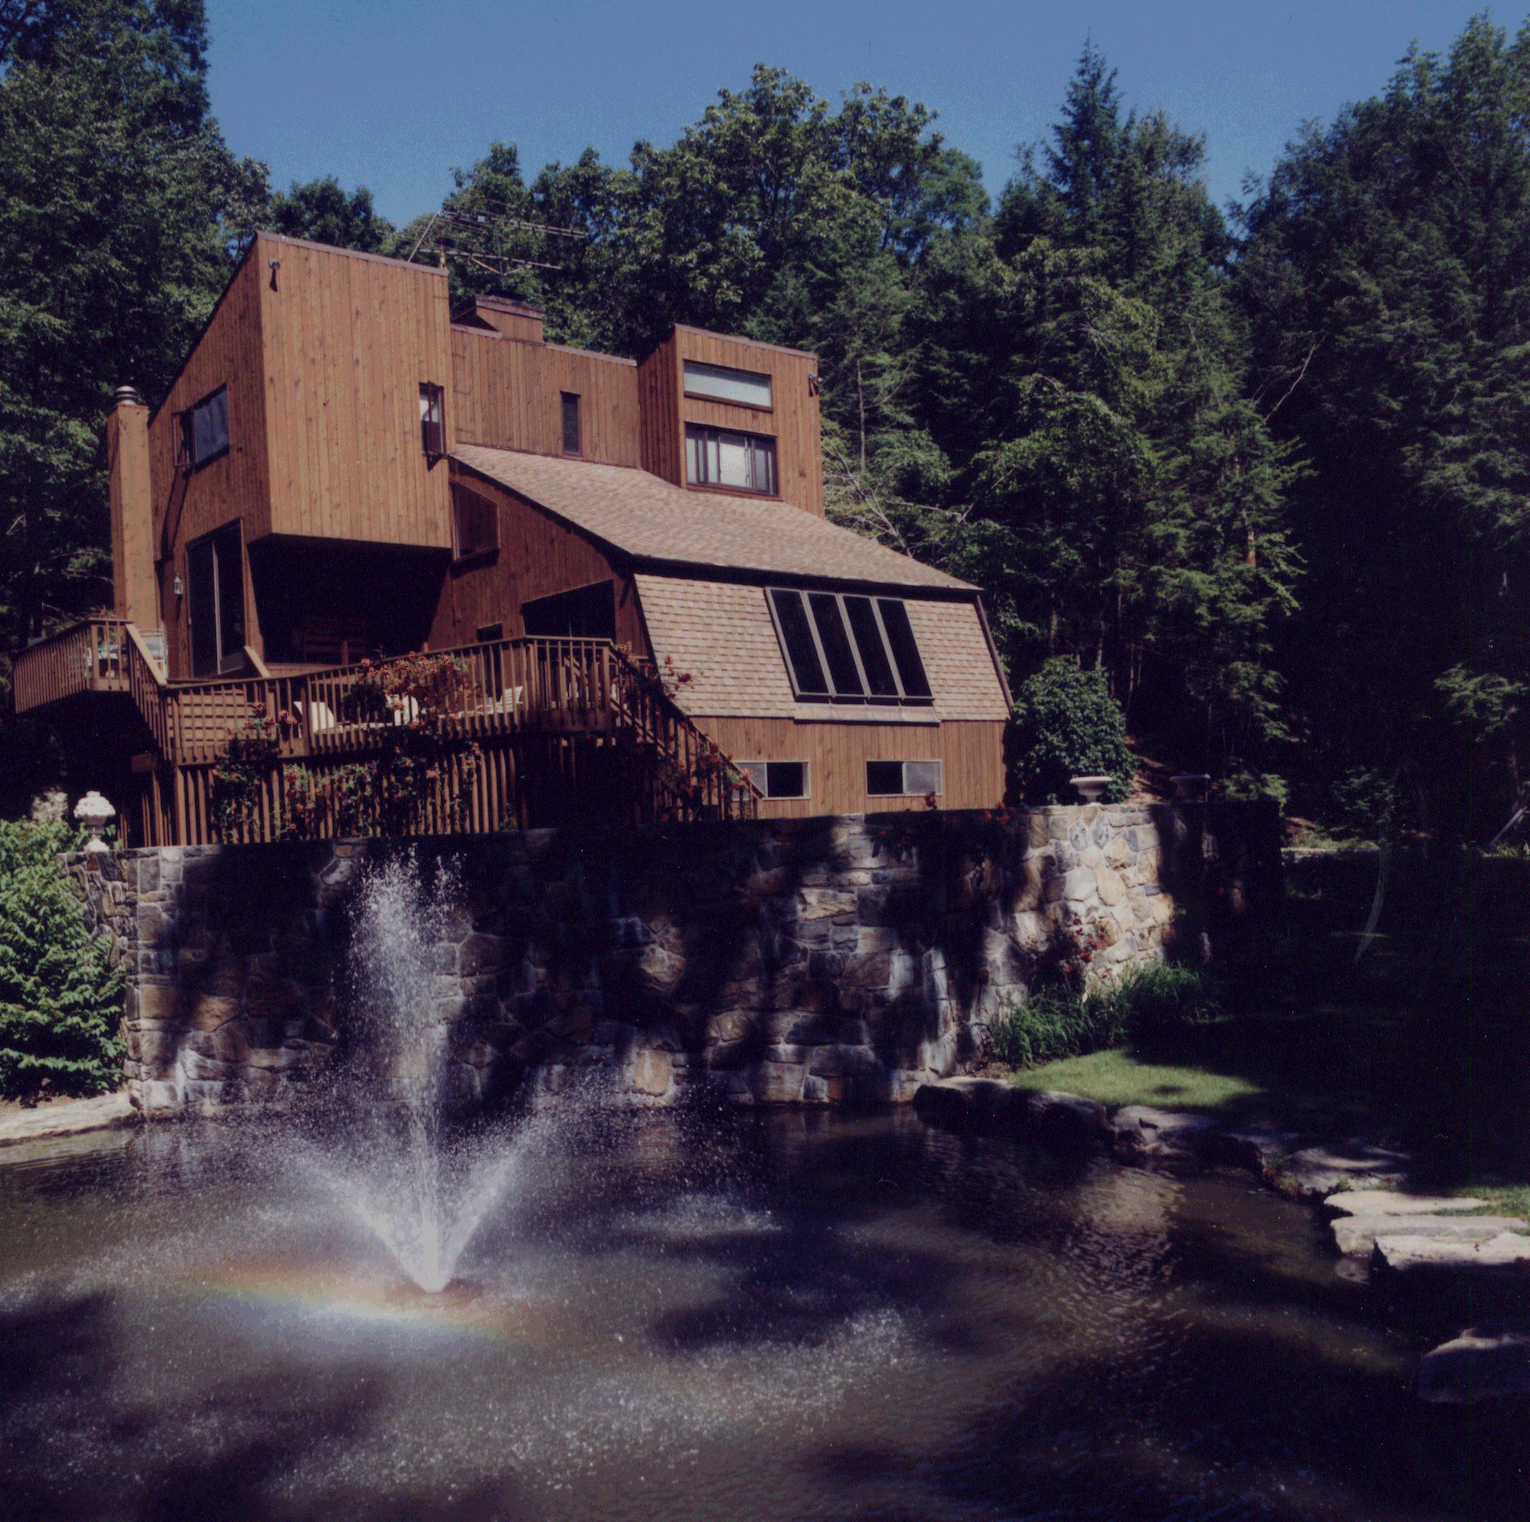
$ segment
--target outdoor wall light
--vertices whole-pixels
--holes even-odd
[[[178,572],[174,577],[173,582],[173,595],[177,598],[183,597],[183,582]]]

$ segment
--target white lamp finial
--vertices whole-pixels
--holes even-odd
[[[92,835],[85,847],[86,852],[106,852],[110,850],[101,837],[106,826],[116,815],[116,810],[98,791],[90,790],[77,804],[74,810],[74,816]]]

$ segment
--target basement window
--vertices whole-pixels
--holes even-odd
[[[939,796],[942,791],[942,763],[938,760],[911,760],[907,761],[867,761],[866,766],[867,795],[873,797]]]
[[[879,704],[929,704],[933,697],[903,600],[827,592],[770,588],[766,594],[796,696],[804,701],[846,701]]]
[[[806,761],[781,761],[748,760],[735,762],[738,769],[752,780],[762,796],[768,799],[804,799],[810,797],[810,764]]]
[[[182,453],[181,463],[193,470],[228,451],[230,445],[229,432],[227,387],[224,386],[195,404],[189,411],[180,414]]]
[[[687,479],[690,484],[720,486],[771,495],[776,494],[776,440],[770,437],[688,424],[686,433]]]

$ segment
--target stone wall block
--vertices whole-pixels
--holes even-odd
[[[1109,908],[1122,902],[1125,895],[1125,886],[1117,872],[1106,866],[1100,866],[1095,871],[1099,901]]]

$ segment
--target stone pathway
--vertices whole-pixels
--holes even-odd
[[[1479,1316],[1497,1309],[1512,1319],[1480,1321],[1422,1358],[1414,1389],[1424,1401],[1449,1403],[1530,1394],[1530,1321],[1511,1318],[1530,1309],[1530,1227],[1520,1218],[1481,1214],[1489,1202],[1465,1197],[1426,1197],[1399,1192],[1413,1166],[1409,1155],[1359,1138],[1295,1150],[1296,1135],[1259,1128],[1225,1128],[1209,1116],[1128,1104],[1111,1114],[1097,1102],[1061,1092],[1027,1090],[991,1079],[957,1078],[919,1087],[913,1105],[927,1122],[955,1129],[1008,1130],[1073,1149],[1110,1151],[1124,1161],[1178,1169],[1233,1163],[1260,1173],[1283,1192],[1320,1203],[1330,1215],[1341,1275],[1368,1283],[1377,1294],[1411,1298],[1440,1315]]]
[[[134,1124],[139,1119],[125,1091],[99,1097],[54,1102],[27,1109],[16,1109],[0,1114],[0,1147],[20,1143]]]

